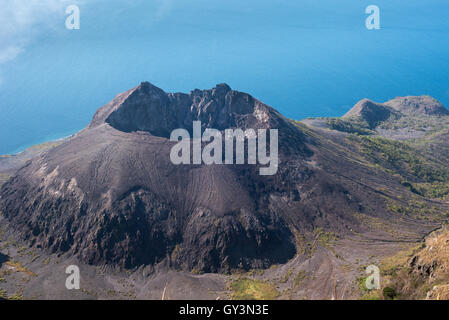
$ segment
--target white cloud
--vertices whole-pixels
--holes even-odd
[[[3,63],[7,62],[11,60],[12,60],[23,51],[23,49],[17,46],[10,46],[0,51],[0,64]]]
[[[31,44],[39,38],[40,36],[55,32],[59,32],[65,28],[65,19],[67,15],[65,11],[68,6],[74,4],[85,7],[87,4],[87,0],[0,0],[0,65],[13,60]],[[169,15],[173,9],[175,0],[152,0],[156,7],[154,14],[155,20],[158,21]],[[97,4],[107,5],[112,0],[95,0]],[[124,3],[120,0],[119,3]]]
[[[34,41],[41,35],[57,30],[57,28],[65,28],[63,21],[65,16],[65,8],[70,4],[79,3],[79,0],[0,0],[0,66],[15,59],[21,53]],[[0,71],[0,87],[4,80],[1,76],[1,68]]]
[[[26,46],[30,44],[36,36],[55,28],[57,24],[61,21],[60,15],[64,15],[65,8],[69,2],[68,0],[0,0],[0,64],[13,60],[19,54],[25,50]]]

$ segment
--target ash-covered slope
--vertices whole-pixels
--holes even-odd
[[[353,214],[374,214],[378,217],[390,218],[382,193],[375,190],[379,186],[404,189],[399,182],[362,161],[345,146],[346,141],[334,142],[286,119],[275,110],[247,94],[232,90],[225,84],[210,90],[194,90],[189,94],[167,93],[148,83],[143,84],[117,96],[113,101],[99,109],[88,127],[63,143],[31,160],[3,185],[0,191],[0,210],[14,230],[33,245],[54,252],[75,255],[83,261],[92,264],[113,264],[128,268],[163,262],[175,268],[210,272],[228,271],[234,268],[263,268],[275,263],[283,263],[293,257],[300,245],[298,241],[322,229],[342,234],[368,230]],[[256,165],[173,165],[168,154],[174,143],[167,139],[172,129],[181,128],[191,130],[193,120],[201,120],[204,128],[271,128],[279,130],[279,169],[274,176],[261,176]],[[413,222],[414,231],[423,231],[427,228]],[[403,226],[414,219],[401,219]]]

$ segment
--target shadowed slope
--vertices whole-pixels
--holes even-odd
[[[366,123],[369,128],[374,128],[381,122],[386,120],[394,114],[394,110],[381,104],[373,102],[367,99],[364,99],[359,102],[349,111],[341,118],[350,118],[358,120]]]

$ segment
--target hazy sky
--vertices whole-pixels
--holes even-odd
[[[82,1],[38,0],[0,0],[0,140],[0,153],[20,151],[26,146],[73,133],[87,125],[96,109],[109,101],[117,94],[147,80],[167,91],[188,91],[195,88],[212,88],[216,83],[226,82],[234,89],[247,92],[276,108],[288,117],[299,119],[309,116],[340,116],[359,100],[365,97],[380,101],[403,95],[430,94],[449,106],[449,2],[445,0],[291,0],[226,1],[210,0],[86,0]],[[370,31],[365,28],[365,8],[373,3],[381,9],[381,30]],[[77,4],[81,12],[81,30],[66,30],[66,6]]]

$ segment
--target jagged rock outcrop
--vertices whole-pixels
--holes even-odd
[[[436,270],[438,266],[438,261],[434,260],[428,263],[421,262],[418,256],[414,256],[411,260],[409,265],[411,269],[411,272],[414,272],[421,277],[426,278],[430,278],[434,277],[435,270]]]
[[[126,94],[126,99],[120,104],[107,105],[99,110],[94,117],[93,124],[106,123],[123,132],[146,131],[155,136],[170,137],[170,132],[178,128],[185,128],[192,132],[192,121],[202,121],[203,128],[213,128],[221,130],[242,125],[248,127],[268,127],[274,124],[269,122],[275,120],[272,116],[274,112],[248,94],[234,91],[226,84],[220,84],[210,90],[194,90],[190,94],[178,93],[166,93],[148,82],[144,82],[137,88]],[[275,118],[282,118],[279,114]]]

